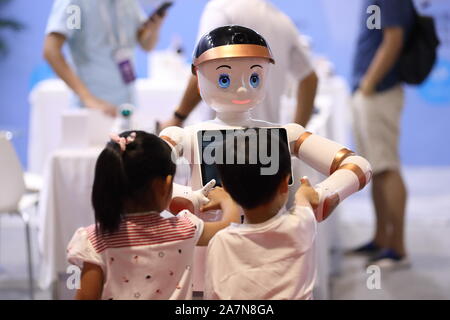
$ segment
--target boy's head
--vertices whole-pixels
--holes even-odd
[[[234,143],[226,145],[226,154],[234,154],[234,163],[217,164],[217,166],[223,185],[226,190],[237,203],[245,209],[253,209],[263,205],[270,204],[274,202],[284,205],[287,199],[288,191],[288,185],[291,172],[291,159],[287,144],[279,138],[274,129],[270,130],[262,128],[244,129],[245,140],[236,138],[234,139]],[[257,135],[257,143],[252,139],[252,135]],[[270,166],[276,170],[268,170]],[[240,161],[236,160],[241,157]],[[276,161],[275,166],[273,161]]]

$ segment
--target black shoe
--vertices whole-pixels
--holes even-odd
[[[409,260],[406,256],[400,256],[395,250],[391,249],[383,249],[376,255],[369,259],[365,267],[372,265],[376,265],[382,269],[395,270],[395,269],[408,268],[412,265]]]
[[[368,243],[357,248],[350,250],[346,252],[346,255],[358,255],[371,256],[377,254],[381,249],[382,248],[377,245],[376,245],[374,241],[372,241]]]

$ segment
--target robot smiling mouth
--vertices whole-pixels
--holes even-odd
[[[240,104],[241,105],[246,104],[252,101],[249,99],[246,100],[232,100],[232,103],[236,104]]]

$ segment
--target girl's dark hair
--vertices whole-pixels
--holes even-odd
[[[121,151],[119,144],[113,141],[108,142],[106,146],[97,159],[92,194],[92,203],[94,210],[97,230],[103,233],[110,233],[118,230],[124,211],[124,200],[140,201],[147,197],[152,180],[156,178],[162,178],[175,174],[176,166],[171,157],[171,149],[166,142],[155,135],[140,131],[125,131],[118,136],[126,138],[133,132],[137,133],[134,141],[126,145],[126,151]]]

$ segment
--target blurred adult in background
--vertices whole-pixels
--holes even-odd
[[[292,75],[298,82],[298,90],[297,109],[294,121],[305,126],[310,118],[312,113],[314,100],[316,93],[318,79],[313,69],[312,63],[307,51],[300,41],[300,35],[291,19],[266,0],[210,0],[205,7],[200,21],[198,37],[216,28],[224,25],[237,24],[253,29],[262,35],[269,44],[276,62],[271,71],[266,97],[263,103],[251,111],[252,118],[278,123],[280,119],[280,98],[285,91],[287,75]],[[197,87],[197,77],[192,75],[179,105],[175,110],[171,119],[162,124],[162,128],[169,126],[181,126],[185,120],[201,100]]]
[[[353,88],[352,107],[357,148],[360,154],[368,159],[373,169],[372,197],[376,215],[376,227],[374,237],[370,242],[354,250],[353,253],[366,254],[370,256],[369,264],[377,264],[382,267],[391,267],[405,265],[409,265],[404,240],[404,226],[406,199],[407,195],[405,185],[400,170],[400,164],[398,147],[401,117],[404,101],[404,95],[399,76],[398,65],[399,57],[414,20],[414,8],[411,0],[366,0],[363,4],[360,26],[361,30],[358,38],[353,68]],[[380,9],[381,29],[369,29],[366,22],[369,16],[366,11],[370,5],[377,5]]]
[[[133,102],[133,84],[135,77],[133,65],[134,49],[138,43],[145,51],[150,51],[156,44],[163,16],[155,15],[148,18],[142,10],[137,0],[55,0],[48,21],[44,46],[44,56],[56,73],[74,92],[77,96],[77,104],[92,109],[98,109],[114,117],[117,113],[117,109],[121,104]],[[67,40],[75,69],[70,66],[65,58],[62,49]]]

